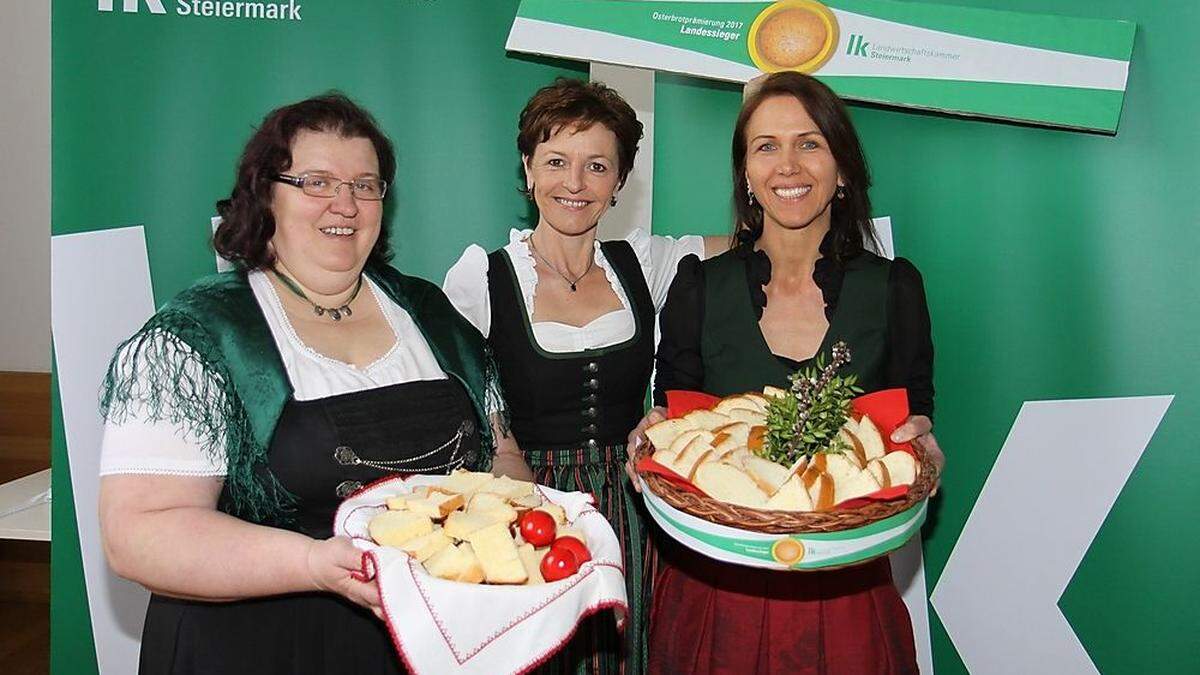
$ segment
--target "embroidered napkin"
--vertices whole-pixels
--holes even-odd
[[[344,501],[335,517],[334,534],[350,537],[363,552],[364,576],[378,580],[384,614],[394,645],[409,670],[418,674],[497,674],[526,672],[547,660],[570,640],[582,618],[612,608],[619,626],[623,626],[627,605],[619,540],[608,521],[594,508],[593,497],[581,492],[563,492],[538,485],[544,498],[565,508],[568,521],[584,532],[592,557],[578,573],[560,581],[528,586],[481,585],[449,581],[430,576],[422,565],[397,548],[378,546],[369,537],[367,527],[371,517],[384,510],[388,496],[411,492],[417,485],[437,485],[445,476],[412,476],[387,479],[374,483]]]

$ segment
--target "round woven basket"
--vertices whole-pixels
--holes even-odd
[[[937,480],[937,469],[922,448],[916,448],[920,469],[919,476],[903,498],[886,501],[875,501],[857,508],[815,512],[797,512],[754,509],[724,502],[684,489],[677,484],[655,473],[640,472],[650,489],[667,504],[690,515],[721,525],[768,534],[788,534],[834,532],[862,527],[905,511],[928,497]],[[635,462],[654,451],[652,444],[644,443],[634,451]]]

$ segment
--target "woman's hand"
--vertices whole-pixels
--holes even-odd
[[[354,603],[370,610],[379,618],[383,619],[377,580],[373,579],[365,581],[355,577],[353,573],[362,573],[362,551],[356,548],[348,537],[333,537],[325,540],[312,540],[307,555],[307,568],[312,583],[316,590],[326,591],[340,595]]]
[[[891,437],[892,441],[898,443],[910,442],[924,450],[937,469],[938,481],[934,486],[930,496],[937,494],[945,463],[945,457],[935,437],[932,433],[932,421],[925,415],[915,415],[909,417],[903,424],[894,431]]]
[[[627,459],[625,465],[626,472],[630,479],[635,491],[641,492],[640,482],[636,473],[633,451],[645,441],[644,430],[650,426],[666,419],[667,411],[664,407],[652,407],[639,423],[635,429],[630,432],[627,439]]]

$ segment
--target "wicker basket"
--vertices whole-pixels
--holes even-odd
[[[685,489],[660,475],[649,472],[640,472],[649,488],[667,504],[685,513],[720,525],[767,534],[791,534],[835,532],[862,527],[905,511],[927,498],[937,481],[937,469],[925,452],[918,448],[917,453],[921,473],[902,499],[872,502],[856,508],[818,512],[799,512],[764,510],[744,507],[720,501]],[[644,443],[634,450],[635,463],[654,451],[652,444]]]

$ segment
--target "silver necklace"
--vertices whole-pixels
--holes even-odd
[[[524,239],[537,258],[566,281],[569,285],[571,292],[576,292],[578,283],[589,273],[593,266],[594,262],[594,253],[589,258],[588,265],[584,272],[573,280],[561,271],[542,255],[537,249],[531,235]]]

